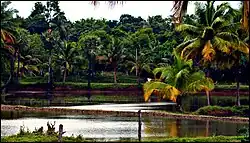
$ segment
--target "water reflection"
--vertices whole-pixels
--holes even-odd
[[[16,134],[19,130],[20,126],[24,125],[32,131],[36,128],[43,126],[47,130],[46,122],[48,121],[52,122],[56,121],[56,130],[58,130],[59,124],[63,124],[66,131],[65,136],[77,135],[81,134],[84,138],[100,138],[111,139],[128,138],[132,138],[136,139],[138,136],[137,132],[138,126],[138,122],[137,117],[114,117],[110,116],[76,115],[60,115],[38,114],[30,114],[23,112],[12,112],[14,113],[1,112],[1,136]],[[229,122],[209,121],[205,121],[173,119],[160,117],[145,118],[145,116],[142,120],[142,137],[187,137],[206,136],[219,135],[237,135],[237,130],[244,126],[248,126],[248,123],[235,123]]]
[[[237,130],[243,127],[244,126],[248,126],[248,123],[236,123],[228,122],[216,121],[212,121],[206,120],[208,121],[191,120],[160,118],[155,119],[157,118],[151,119],[146,119],[144,122],[144,127],[145,134],[150,135],[164,136],[175,137],[190,137],[205,136],[220,135],[224,135],[228,136],[237,135]]]

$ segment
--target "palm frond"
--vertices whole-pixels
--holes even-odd
[[[190,44],[197,40],[199,38],[194,38],[196,39],[189,40],[182,43],[175,48],[175,50],[177,53],[181,53],[182,50]]]
[[[153,92],[154,93],[158,96],[163,99],[168,99],[173,101],[176,102],[176,98],[181,92],[174,87],[165,83],[156,81],[149,81],[151,82],[147,82],[143,85],[144,95],[144,100],[146,101],[150,100],[149,99]],[[154,92],[155,91],[157,92]]]
[[[228,41],[231,41],[235,43],[239,43],[240,40],[236,34],[229,32],[219,32],[221,33],[217,33],[216,36]]]
[[[232,43],[230,43],[230,42],[225,40],[221,38],[216,36],[217,37],[214,37],[213,41],[214,45],[213,46],[222,52],[226,53],[227,54],[231,53],[232,51],[229,49],[232,47]]]
[[[200,30],[199,28],[193,25],[185,24],[181,24],[179,25],[175,28],[176,30],[176,31],[180,32],[186,36],[191,35],[198,35]]]
[[[216,30],[219,29],[224,26],[225,25],[223,25],[225,21],[221,18],[219,17],[218,17],[212,22],[211,27]]]
[[[208,40],[205,45],[202,51],[202,55],[203,55],[205,61],[212,61],[213,57],[214,59],[215,54],[215,50],[213,48],[210,40]]]
[[[230,4],[227,2],[223,2],[222,4],[218,5],[215,12],[212,17],[213,22],[216,18],[223,16],[226,10],[230,8]]]
[[[181,57],[185,59],[189,59],[195,56],[195,52],[196,54],[198,49],[199,50],[202,45],[201,41],[202,40],[199,39],[195,40],[195,41],[191,43],[187,46],[181,51]]]

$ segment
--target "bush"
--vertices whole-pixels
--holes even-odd
[[[249,106],[248,105],[245,105],[241,106],[235,106],[231,107],[232,111],[236,114],[234,115],[241,116],[248,117],[250,112],[249,111]]]
[[[206,106],[201,108],[200,108],[194,113],[196,114],[203,115],[220,116],[242,116],[244,117],[249,115],[249,106],[244,106],[236,107],[238,106],[228,107],[212,106]]]
[[[223,84],[225,85],[221,84],[222,85],[218,84],[220,85],[215,85],[215,89],[226,90],[232,89],[236,89],[236,84],[230,85]],[[240,85],[240,90],[249,90],[249,85]]]

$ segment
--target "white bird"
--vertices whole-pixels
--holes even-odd
[[[149,81],[153,80],[151,78],[147,78],[147,81],[151,82]]]

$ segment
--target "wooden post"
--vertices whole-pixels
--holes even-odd
[[[59,131],[58,142],[62,142],[62,135],[66,132],[64,131],[63,130],[63,125],[61,123],[59,126]]]
[[[141,140],[141,110],[139,110],[138,113],[138,139],[140,143]]]

